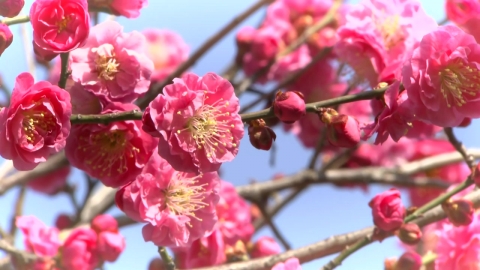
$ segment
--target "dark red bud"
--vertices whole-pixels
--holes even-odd
[[[276,95],[273,105],[274,112],[278,119],[283,122],[289,124],[293,123],[301,118],[306,115],[306,107],[303,94],[299,92],[295,91],[291,91],[285,92],[279,91]]]
[[[400,257],[395,265],[394,270],[420,270],[420,269],[422,265],[422,259],[420,255],[414,252],[408,251],[407,251]]]
[[[251,121],[248,131],[249,138],[251,143],[255,148],[263,150],[269,150],[276,138],[276,135],[273,130],[266,125],[263,119]]]
[[[451,223],[455,226],[466,226],[471,223],[473,219],[474,209],[473,204],[471,201],[464,199],[459,199],[455,200],[450,200],[442,204],[442,207],[448,218]]]
[[[414,245],[418,243],[421,239],[422,235],[422,232],[420,228],[417,224],[413,223],[406,223],[408,224],[403,224],[402,226],[397,233],[397,237],[404,243],[410,245]]]

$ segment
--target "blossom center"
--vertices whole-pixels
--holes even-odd
[[[393,48],[404,40],[404,38],[403,34],[399,31],[400,29],[400,18],[397,14],[393,16],[387,17],[387,18],[378,23],[377,24],[377,28],[380,32],[386,48],[389,49]]]
[[[56,124],[56,120],[54,116],[50,112],[37,110],[35,106],[34,108],[24,112],[23,115],[24,117],[22,123],[23,130],[28,142],[33,143],[37,141],[39,136],[44,138],[51,134],[55,128]]]
[[[458,61],[449,65],[438,73],[440,78],[441,92],[446,101],[448,107],[455,106],[462,107],[466,102],[466,97],[469,96],[475,97],[480,87],[480,72],[474,65],[470,66],[466,65]]]
[[[113,174],[120,174],[125,173],[128,169],[128,160],[134,157],[139,151],[139,149],[133,146],[128,140],[128,135],[126,131],[120,130],[115,130],[111,131],[102,131],[92,135],[81,137],[79,145],[80,150],[86,153],[88,156],[86,160],[86,165],[90,166],[93,170],[100,170],[100,177],[106,176],[108,177],[112,176],[112,171],[117,171]]]
[[[182,174],[180,173],[175,175],[164,192],[166,208],[176,215],[180,215],[189,216],[198,220],[201,221],[201,218],[196,217],[195,212],[209,205],[203,201],[207,195],[207,192],[204,187],[206,184],[198,185],[198,179],[203,176],[201,175],[191,178],[182,178]]]
[[[68,24],[71,20],[69,16],[65,17],[64,17],[59,21],[57,23],[57,28],[58,26],[57,32],[60,33],[66,29]]]
[[[120,70],[118,69],[119,65],[114,56],[108,57],[110,56],[100,55],[95,59],[96,68],[98,75],[99,78],[102,79],[109,81],[114,79],[116,74]]]

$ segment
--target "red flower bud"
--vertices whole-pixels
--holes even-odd
[[[303,117],[306,113],[306,108],[304,98],[302,93],[295,91],[289,91],[284,93],[279,90],[276,95],[273,105],[274,112],[277,117],[283,122],[289,124],[293,123]]]
[[[166,270],[165,264],[164,263],[161,258],[155,258],[151,260],[149,266],[148,265],[148,270]]]
[[[354,118],[350,116],[344,115],[339,115],[335,110],[331,109],[327,109],[320,112],[320,118],[323,123],[325,123],[327,130],[327,138],[332,145],[339,147],[344,147],[349,148],[354,146],[359,143],[360,139],[360,130],[358,121]]]
[[[281,248],[277,242],[273,238],[266,236],[262,236],[264,237],[259,238],[257,242],[254,244],[250,254],[252,258],[259,258],[263,257],[277,254],[281,252]]]
[[[273,130],[266,125],[263,119],[251,121],[248,131],[249,138],[251,143],[255,148],[263,150],[269,150],[271,147],[273,142],[276,139],[276,135]]]
[[[374,197],[369,203],[369,205],[372,209],[373,220],[375,225],[380,229],[387,232],[390,232],[398,229],[402,226],[405,215],[405,208],[402,203],[399,191],[393,188],[389,190],[379,194]]]
[[[0,15],[6,17],[14,17],[18,15],[22,9],[24,5],[24,0],[0,0]]]
[[[243,62],[243,56],[250,50],[253,38],[255,36],[256,30],[255,28],[248,26],[239,30],[236,36],[237,53],[236,58],[236,64],[241,66]]]
[[[414,252],[408,251],[407,251],[400,257],[395,265],[395,266],[394,270],[418,270],[421,268],[422,264],[422,259],[420,255]]]
[[[463,199],[458,199],[453,201],[452,200],[442,203],[442,207],[448,218],[451,223],[455,226],[467,226],[472,222],[474,210],[473,203],[470,201]]]
[[[270,59],[274,58],[284,45],[280,35],[276,31],[269,27],[264,27],[255,32],[255,34],[252,40],[251,47],[251,52],[254,57],[260,59],[266,59],[270,60]]]
[[[5,24],[0,23],[0,57],[4,51],[10,46],[13,41],[13,35],[10,30],[8,26]],[[1,11],[1,7],[0,9]]]
[[[73,225],[73,222],[70,216],[66,214],[61,214],[59,215],[58,215],[55,221],[55,228],[56,226],[59,230],[63,230],[67,228],[68,228]]]
[[[103,214],[96,216],[91,222],[91,229],[92,229],[99,234],[104,231],[111,232],[118,232],[118,223],[116,219],[112,216],[108,214]]]
[[[422,232],[418,225],[414,223],[408,223],[402,225],[397,234],[398,238],[404,243],[410,245],[414,245],[418,243],[421,239],[422,235]]]

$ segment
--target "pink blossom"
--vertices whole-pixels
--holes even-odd
[[[97,252],[101,260],[105,261],[112,262],[116,261],[125,248],[126,246],[125,239],[121,234],[114,232],[104,231],[98,234]]]
[[[284,93],[280,91],[277,92],[273,106],[275,114],[282,122],[287,123],[292,123],[303,117],[306,113],[306,109],[304,97],[302,93],[294,91],[289,91]]]
[[[440,27],[435,31],[426,35],[413,52],[411,60],[406,63],[403,70],[403,83],[408,93],[409,99],[413,105],[411,109],[419,119],[428,123],[444,127],[458,126],[466,117],[476,118],[480,117],[480,113],[477,109],[480,104],[477,97],[477,90],[480,85],[480,80],[475,74],[480,73],[477,67],[480,62],[480,47],[472,36],[467,34],[455,26],[449,25]]]
[[[262,236],[262,237],[258,239],[256,243],[254,245],[252,250],[250,254],[252,258],[258,258],[277,254],[281,252],[281,248],[277,242],[273,238],[265,236]]]
[[[168,77],[180,64],[187,60],[189,53],[189,47],[185,42],[180,35],[172,31],[155,29],[149,29],[142,32],[142,34],[146,37],[147,43],[147,56],[153,61],[154,69],[151,79],[153,81],[162,81]]]
[[[328,141],[334,146],[339,147],[353,147],[360,142],[360,130],[358,121],[354,118],[350,116],[346,115],[335,115],[330,117],[329,122],[324,122],[326,125],[326,132]]]
[[[477,0],[447,0],[445,3],[445,8],[448,19],[464,30],[466,32],[474,36],[477,41],[480,37],[480,32],[477,26],[480,21],[480,2]]]
[[[168,162],[156,154],[154,154],[141,174],[130,185],[123,187],[116,197],[117,206],[129,216],[136,220],[147,222],[143,229],[143,234],[145,241],[152,241],[155,245],[179,247],[189,245],[194,241],[209,234],[217,221],[215,209],[218,199],[219,180],[216,172],[205,173],[198,175],[175,171]]]
[[[75,125],[72,129],[72,135],[68,138],[67,145],[65,150],[66,156],[72,165],[86,172],[91,176],[99,179],[105,185],[111,187],[120,187],[134,180],[141,171],[153,152],[157,143],[156,140],[144,132],[141,128],[141,121],[128,120],[113,122],[107,125],[101,124],[89,124]],[[138,110],[138,107],[132,104],[110,103],[104,108],[103,114],[133,110]]]
[[[140,15],[140,10],[148,6],[148,0],[88,0],[89,6],[96,8],[104,8],[109,9],[112,14],[119,16],[123,16],[129,18],[138,18]]]
[[[18,15],[22,9],[24,5],[24,0],[0,0],[0,16],[8,17],[12,18]]]
[[[10,30],[10,29],[7,24],[0,23],[0,57],[6,49],[10,46],[13,41],[13,35]]]
[[[390,232],[400,228],[403,224],[403,220],[406,214],[406,210],[402,203],[400,196],[400,192],[393,188],[382,193],[376,195],[369,203],[369,205],[372,209],[373,220],[375,225],[380,229],[384,231]]]
[[[70,166],[65,166],[58,169],[44,176],[36,178],[28,182],[27,185],[30,188],[38,192],[44,193],[49,195],[53,195],[66,185],[68,175],[70,174]]]
[[[36,167],[39,163],[44,162],[53,154],[57,153],[65,147],[67,137],[69,136],[71,126],[70,121],[71,110],[70,97],[68,93],[60,88],[45,81],[34,83],[33,77],[28,73],[21,73],[16,79],[15,86],[12,94],[10,106],[0,111],[0,149],[0,155],[5,158],[12,160],[15,168],[19,170],[30,170]]]
[[[271,270],[301,270],[302,268],[298,259],[294,257],[288,259],[284,262],[281,262],[274,265]]]
[[[189,269],[209,266],[213,266],[222,264],[226,262],[225,245],[222,237],[222,233],[218,230],[214,230],[209,236],[203,237],[193,242],[190,247],[181,249],[175,249],[175,253],[179,263],[179,267],[183,269]]]
[[[350,65],[355,71],[358,76],[366,79],[372,87],[383,81],[388,81],[399,77],[404,59],[408,56],[414,45],[426,34],[434,30],[437,26],[436,22],[424,12],[418,1],[410,0],[383,1],[379,0],[365,0],[350,10],[346,16],[346,24],[338,29],[339,42],[335,46],[335,51],[340,59]]]
[[[56,228],[47,227],[42,221],[33,216],[21,216],[16,218],[16,222],[15,225],[21,230],[24,235],[24,242],[26,250],[44,258],[36,261],[33,264],[32,269],[51,269],[46,267],[54,265],[53,257],[57,255],[60,246],[59,233]]]
[[[85,45],[70,54],[70,68],[72,71],[72,79],[76,82],[80,83],[89,91],[100,97],[106,103],[115,101],[128,103],[133,101],[148,90],[150,83],[150,78],[153,71],[153,63],[145,54],[146,38],[140,33],[135,31],[130,33],[123,33],[123,28],[118,22],[112,21],[107,21],[94,26],[91,30]]]
[[[456,227],[451,224],[446,222],[437,230],[438,240],[435,252],[438,256],[435,262],[435,269],[451,269],[474,270],[480,269],[480,225],[479,214],[475,213],[471,224],[467,226]]]
[[[99,262],[99,259],[97,253],[97,234],[93,230],[84,228],[77,228],[72,231],[63,244],[62,248],[61,257],[61,265],[67,269],[86,270],[91,270],[95,269]]]
[[[152,136],[159,137],[159,154],[170,163],[175,170],[190,172],[209,172],[218,170],[222,163],[233,160],[237,154],[240,141],[244,134],[243,123],[238,113],[239,109],[239,101],[230,82],[213,73],[209,73],[202,77],[190,73],[185,75],[181,78],[174,79],[173,83],[165,87],[162,94],[158,96],[151,102],[144,116],[144,129],[151,131]]]
[[[33,29],[33,40],[34,44],[37,48],[36,52],[41,56],[45,55],[63,53],[71,51],[83,45],[89,34],[90,25],[87,1],[85,0],[35,0],[30,10],[30,19]]]
[[[91,229],[95,231],[98,235],[102,232],[114,232],[114,233],[118,232],[118,223],[116,219],[112,216],[108,214],[103,214],[96,216],[91,222]]]
[[[100,114],[102,110],[102,105],[100,99],[92,93],[86,90],[86,88],[79,83],[73,83],[73,85],[66,87],[67,92],[69,92],[71,97],[72,111],[73,114]]]

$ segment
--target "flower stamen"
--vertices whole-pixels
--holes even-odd
[[[438,73],[441,81],[441,92],[446,101],[448,107],[451,107],[452,105],[460,107],[466,104],[466,95],[471,96],[476,96],[478,91],[480,88],[480,71],[474,66],[469,66],[465,65],[461,62],[457,61]]]

